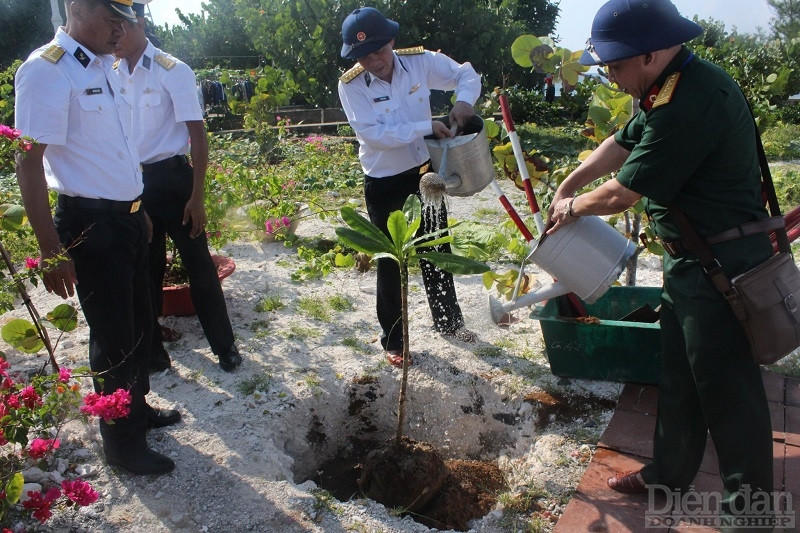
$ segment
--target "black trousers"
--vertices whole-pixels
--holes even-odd
[[[144,211],[140,210],[135,214],[76,208],[57,208],[54,220],[60,239],[74,263],[77,279],[77,292],[83,313],[90,329],[89,359],[91,369],[103,379],[102,385],[98,380],[93,381],[96,392],[114,393],[118,388],[129,389],[132,399],[129,417],[116,420],[114,424],[100,423],[101,434],[108,445],[123,444],[133,439],[144,437],[146,418],[145,396],[150,390],[148,368],[152,330],[152,311],[147,270],[147,241]]]
[[[143,172],[144,190],[142,197],[143,204],[153,224],[153,235],[149,250],[149,269],[151,280],[152,300],[154,312],[153,324],[156,332],[160,331],[157,318],[161,313],[163,299],[162,287],[166,266],[166,235],[172,239],[188,273],[191,297],[199,320],[213,353],[219,356],[230,350],[234,345],[234,337],[221,285],[208,248],[207,238],[204,233],[193,239],[189,236],[191,229],[191,220],[187,225],[182,224],[184,208],[191,195],[193,186],[192,168],[188,163],[176,168]],[[153,334],[153,355],[164,351],[159,334]]]
[[[419,196],[420,167],[415,167],[407,171],[391,177],[377,178],[365,176],[364,189],[366,205],[370,220],[389,236],[387,222],[391,212],[402,209],[407,197],[412,194]],[[402,330],[401,283],[399,267],[392,259],[378,259],[377,264],[377,316],[382,329],[381,344],[385,350],[402,349]],[[462,313],[458,303],[452,274],[442,271],[426,261],[420,261],[422,276],[435,330],[444,333],[453,332],[464,325]],[[418,236],[447,227],[447,210],[443,207],[436,212],[431,208],[424,208]],[[440,252],[451,253],[451,248],[448,243],[432,248]]]

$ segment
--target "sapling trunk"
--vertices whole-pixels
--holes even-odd
[[[409,347],[410,341],[409,337],[408,304],[408,268],[406,262],[401,262],[400,266],[401,282],[401,316],[403,332],[403,347],[402,351],[403,357],[403,361],[401,385],[399,397],[398,416],[398,423],[396,433],[396,445],[399,445],[403,434],[405,416],[404,407],[405,409],[406,390],[410,357],[410,352]]]
[[[30,298],[24,285],[17,277],[17,271],[11,258],[7,251],[0,241],[0,253],[14,281],[14,285],[32,319],[33,324],[45,347],[48,353],[49,360],[54,372],[59,372],[59,367],[55,358],[53,348],[48,334],[45,328],[41,327],[41,320],[38,312]]]

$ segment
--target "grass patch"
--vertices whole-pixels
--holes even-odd
[[[255,307],[255,311],[260,312],[270,312],[278,310],[284,308],[285,304],[283,303],[278,295],[272,295],[263,298],[257,303]]]
[[[236,388],[242,394],[246,396],[252,395],[257,391],[264,393],[268,392],[272,379],[272,375],[265,372],[260,372],[237,383]]]
[[[479,357],[502,357],[504,352],[502,348],[498,346],[483,346],[475,349],[474,354]]]
[[[318,489],[311,489],[310,492],[315,500],[313,506],[314,510],[318,512],[323,511],[327,511],[332,513],[337,516],[341,516],[344,512],[342,508],[338,503],[334,496],[328,490]]]
[[[323,322],[330,322],[331,318],[329,310],[325,302],[313,297],[302,297],[298,299],[297,306],[301,313],[315,320]]]
[[[298,340],[305,340],[319,337],[321,333],[318,329],[302,327],[293,325],[294,326],[290,326],[289,331],[285,333],[287,339]]]
[[[353,303],[346,297],[342,295],[334,295],[329,298],[328,301],[329,306],[335,311],[349,311],[354,309]]]
[[[352,337],[347,337],[341,340],[341,344],[352,349],[354,351],[360,353],[368,353],[370,350],[365,344],[356,338]]]

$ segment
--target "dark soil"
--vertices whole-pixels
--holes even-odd
[[[437,483],[440,489],[428,495],[424,506],[414,505],[418,510],[411,510],[408,506],[396,501],[384,501],[380,495],[372,498],[391,509],[396,507],[402,514],[410,514],[414,520],[429,527],[445,530],[467,531],[469,520],[484,517],[496,504],[498,494],[506,489],[505,479],[495,462],[480,461],[450,460],[442,462],[442,467],[434,476],[426,475],[430,487]],[[396,478],[401,469],[397,458],[385,452],[389,447],[376,450],[380,444],[370,441],[353,441],[348,449],[342,451],[335,457],[320,466],[315,482],[342,502],[352,498],[368,496],[359,486],[358,480],[368,471],[359,463],[372,453],[383,451],[389,469],[385,473]],[[392,477],[384,477],[378,485],[387,488],[391,498],[404,500],[411,494],[420,492],[420,488],[412,489],[403,481],[392,480]],[[431,454],[439,455],[431,446],[423,443],[414,443],[409,439],[403,439],[411,443],[412,457],[421,458],[424,463],[431,463]],[[371,473],[367,475],[372,479],[370,486],[374,490],[374,478],[379,470],[369,466]],[[405,468],[414,470],[413,463],[408,463]]]
[[[369,453],[365,458],[358,484],[366,496],[383,504],[388,508],[400,508],[404,511],[415,513],[424,508],[430,500],[434,498],[443,485],[448,473],[442,458],[430,444],[417,442],[404,436],[399,442],[393,439],[384,446]]]
[[[615,408],[617,402],[590,394],[584,396],[572,394],[568,395],[559,391],[542,391],[530,393],[525,396],[525,401],[537,408],[537,418],[536,425],[537,429],[544,429],[552,423],[565,423],[578,418],[585,418],[599,411],[607,410]]]

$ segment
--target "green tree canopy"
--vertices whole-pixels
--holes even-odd
[[[292,72],[306,103],[324,106],[338,106],[336,86],[339,75],[354,63],[340,59],[342,21],[354,9],[365,4],[360,0],[208,0],[201,15],[181,16],[182,25],[158,28],[165,48],[194,67],[235,66],[215,56],[257,56],[248,64],[236,64],[237,68],[255,67],[261,57],[268,66]],[[487,88],[531,79],[530,74],[515,68],[506,51],[517,35],[528,31],[553,32],[558,11],[557,5],[547,0],[376,0],[370,4],[400,23],[401,28],[396,43],[397,47],[424,45],[427,49],[440,50],[461,62],[468,61],[485,77]]]
[[[176,8],[181,24],[170,26],[166,24],[156,28],[155,32],[162,42],[162,48],[188,64],[193,68],[211,68],[215,67],[236,68],[251,68],[260,65],[258,52],[254,48],[252,40],[245,31],[245,22],[236,13],[233,0],[213,0],[202,4],[201,14],[183,14],[180,9]]]
[[[800,0],[766,0],[776,16],[771,20],[771,28],[775,37],[787,41],[800,36]]]
[[[0,50],[0,69],[6,68],[16,59],[26,59],[30,52],[51,40],[54,34],[51,18],[50,0],[0,0],[0,33],[4,42]],[[63,8],[63,0],[57,0],[61,10]]]

